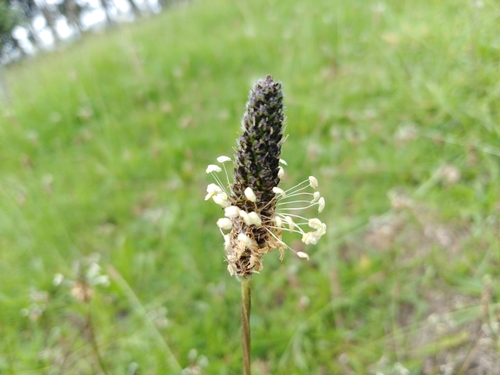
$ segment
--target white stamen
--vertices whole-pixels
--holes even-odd
[[[230,219],[226,218],[219,218],[217,222],[218,227],[225,230],[229,230],[232,229],[232,222]]]
[[[250,222],[255,225],[259,227],[262,225],[262,221],[259,215],[255,212],[250,212],[248,215]]]
[[[310,202],[313,203],[319,200],[320,198],[320,192],[316,191],[317,192],[314,192],[313,196],[313,200]]]
[[[308,223],[309,227],[310,227],[317,230],[318,234],[321,233],[320,235],[324,235],[322,234],[326,233],[326,224],[322,223],[319,219],[315,218],[311,219],[309,219]]]
[[[281,228],[283,227],[283,223],[280,217],[276,216],[274,219],[274,220],[276,224],[277,228]]]
[[[284,199],[286,196],[286,195],[285,191],[277,187],[275,187],[271,190],[276,194],[280,194]]]
[[[230,160],[232,159],[226,156],[219,156],[217,159],[218,162],[220,163],[224,163],[228,161],[232,161]]]
[[[209,164],[206,170],[206,173],[219,172],[223,171],[222,170],[219,166],[211,164],[210,166]]]
[[[230,206],[225,208],[225,216],[229,218],[233,218],[238,217],[240,213],[240,209],[238,207],[234,206]]]
[[[224,193],[218,193],[220,194],[216,194],[213,198],[214,202],[224,208],[230,206],[230,203],[226,194]]]
[[[250,218],[248,213],[243,210],[240,210],[239,215],[244,221],[246,225],[252,225],[252,222]]]
[[[325,201],[323,197],[321,197],[318,202],[318,212],[321,213],[325,207]]]
[[[317,179],[313,176],[309,176],[309,181],[310,185],[313,189],[317,189],[318,187],[318,183]]]
[[[316,245],[319,239],[315,232],[308,232],[303,235],[302,240],[305,244],[311,244]]]
[[[253,191],[251,187],[247,187],[244,192],[245,195],[248,200],[252,202],[256,202],[256,196]]]
[[[295,223],[294,223],[292,218],[290,216],[286,216],[284,217],[287,222],[289,226],[290,231],[293,231],[295,226]]]
[[[283,178],[284,174],[285,174],[284,170],[280,165],[278,172],[278,176],[279,178]]]
[[[215,195],[222,192],[222,189],[217,185],[212,183],[207,186],[207,193],[209,193],[205,196],[205,200],[207,200],[211,198]]]
[[[307,253],[303,252],[297,252],[297,256],[303,259],[305,259],[309,260],[309,257]]]
[[[287,162],[285,160],[281,159],[279,159],[279,163],[284,164],[282,165],[288,166]]]

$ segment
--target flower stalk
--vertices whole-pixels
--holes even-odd
[[[241,318],[242,324],[241,328],[242,332],[242,343],[243,365],[243,375],[251,375],[251,335],[250,322],[251,300],[251,292],[250,277],[242,277],[241,280],[242,303],[241,304]]]

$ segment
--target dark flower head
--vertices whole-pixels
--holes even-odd
[[[297,211],[298,209],[286,205],[299,202],[304,204],[304,200],[277,203],[283,199],[305,194],[314,197],[305,208],[318,205],[321,212],[324,206],[324,200],[318,192],[312,193],[304,192],[308,184],[316,190],[318,181],[313,177],[286,191],[277,187],[284,170],[279,163],[287,164],[280,159],[284,128],[283,95],[280,83],[276,82],[269,75],[264,79],[258,81],[250,93],[242,123],[243,133],[238,139],[234,165],[234,182],[226,190],[214,172],[223,171],[218,165],[209,165],[206,173],[213,173],[217,183],[208,185],[206,200],[211,198],[225,209],[225,218],[219,219],[218,226],[223,230],[231,230],[228,234],[224,234],[229,273],[247,277],[262,269],[262,255],[278,247],[283,258],[284,248],[288,247],[281,239],[283,229],[301,233],[305,243],[315,243],[326,232],[326,226],[317,219],[308,220],[295,214],[275,212],[278,204],[284,205],[283,211]],[[294,219],[301,219],[316,231],[306,233],[301,227],[304,223],[295,223]],[[224,163],[232,159],[222,156],[217,159],[226,169]],[[300,252],[296,254],[303,258],[308,258],[307,253]]]

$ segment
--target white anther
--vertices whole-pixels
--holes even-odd
[[[288,165],[286,161],[282,159],[279,159],[279,163],[280,163],[286,166]]]
[[[245,195],[248,200],[252,202],[256,202],[256,196],[253,191],[251,187],[247,187],[244,192]]]
[[[222,189],[217,185],[213,183],[212,183],[207,186],[207,193],[209,193],[205,196],[205,200],[207,200],[211,198],[215,195],[222,192]]]
[[[318,212],[321,213],[325,207],[325,201],[323,197],[321,197],[318,202]]]
[[[219,156],[217,159],[218,162],[220,163],[224,163],[231,160],[232,159],[226,156]]]
[[[319,237],[315,232],[307,232],[309,233],[305,233],[302,237],[302,242],[304,242],[306,244],[317,244]]]
[[[313,203],[319,200],[320,198],[320,192],[316,191],[317,192],[314,192],[313,196],[313,200],[310,202]]]
[[[248,213],[243,210],[240,210],[239,215],[244,221],[246,225],[252,225],[252,223]]]
[[[211,164],[210,166],[209,164],[206,170],[206,173],[219,172],[221,172],[222,169],[219,166]]]
[[[230,203],[226,194],[224,193],[218,193],[220,194],[216,194],[213,198],[214,202],[224,208],[230,206]]]
[[[277,227],[280,228],[284,227],[283,226],[283,223],[280,217],[276,216],[274,219]]]
[[[226,218],[219,218],[217,222],[218,227],[225,230],[229,230],[232,229],[232,222],[230,219]]]
[[[316,229],[316,232],[315,233],[320,237],[326,233],[326,224],[322,223],[319,219],[315,218],[309,220],[308,224],[311,228]]]
[[[309,260],[309,257],[307,253],[303,252],[297,252],[297,256],[303,259],[305,259]]]
[[[278,170],[278,176],[280,179],[283,178],[284,174],[285,174],[284,169],[280,166]]]
[[[246,235],[242,233],[239,233],[237,239],[247,247],[251,247],[252,244],[252,240]]]
[[[275,186],[272,190],[275,194],[280,194],[284,199],[286,196],[286,195],[285,191],[280,188],[276,187]]]
[[[234,206],[229,206],[225,208],[225,216],[229,218],[234,218],[239,216],[240,210],[238,207]]]
[[[248,215],[250,222],[255,225],[259,227],[262,225],[262,221],[259,215],[255,212],[250,212]]]
[[[289,226],[290,231],[294,231],[293,230],[295,226],[295,223],[294,223],[292,218],[289,216],[285,216],[285,220],[286,220]]]
[[[317,189],[318,187],[318,183],[317,179],[313,176],[309,176],[309,179],[310,185],[313,189]]]

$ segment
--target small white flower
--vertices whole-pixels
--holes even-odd
[[[236,206],[229,206],[225,208],[225,216],[231,219],[239,216],[240,212],[240,209]]]
[[[248,200],[252,202],[256,202],[256,196],[253,191],[251,187],[247,187],[244,192],[245,195]]]
[[[226,156],[219,156],[217,159],[218,162],[220,163],[224,163],[228,161],[231,161],[232,159]]]
[[[309,176],[309,181],[310,185],[313,189],[317,189],[318,187],[318,180],[313,176]]]
[[[223,171],[222,170],[219,166],[211,164],[210,166],[209,164],[206,170],[206,173],[219,172]]]
[[[318,211],[320,214],[323,210],[325,206],[325,199],[322,197],[321,197],[318,202]]]
[[[232,229],[232,221],[228,218],[219,218],[217,222],[218,227],[225,230],[228,230]]]
[[[284,199],[286,196],[286,192],[283,190],[277,187],[275,187],[271,190],[276,194],[280,194]]]

